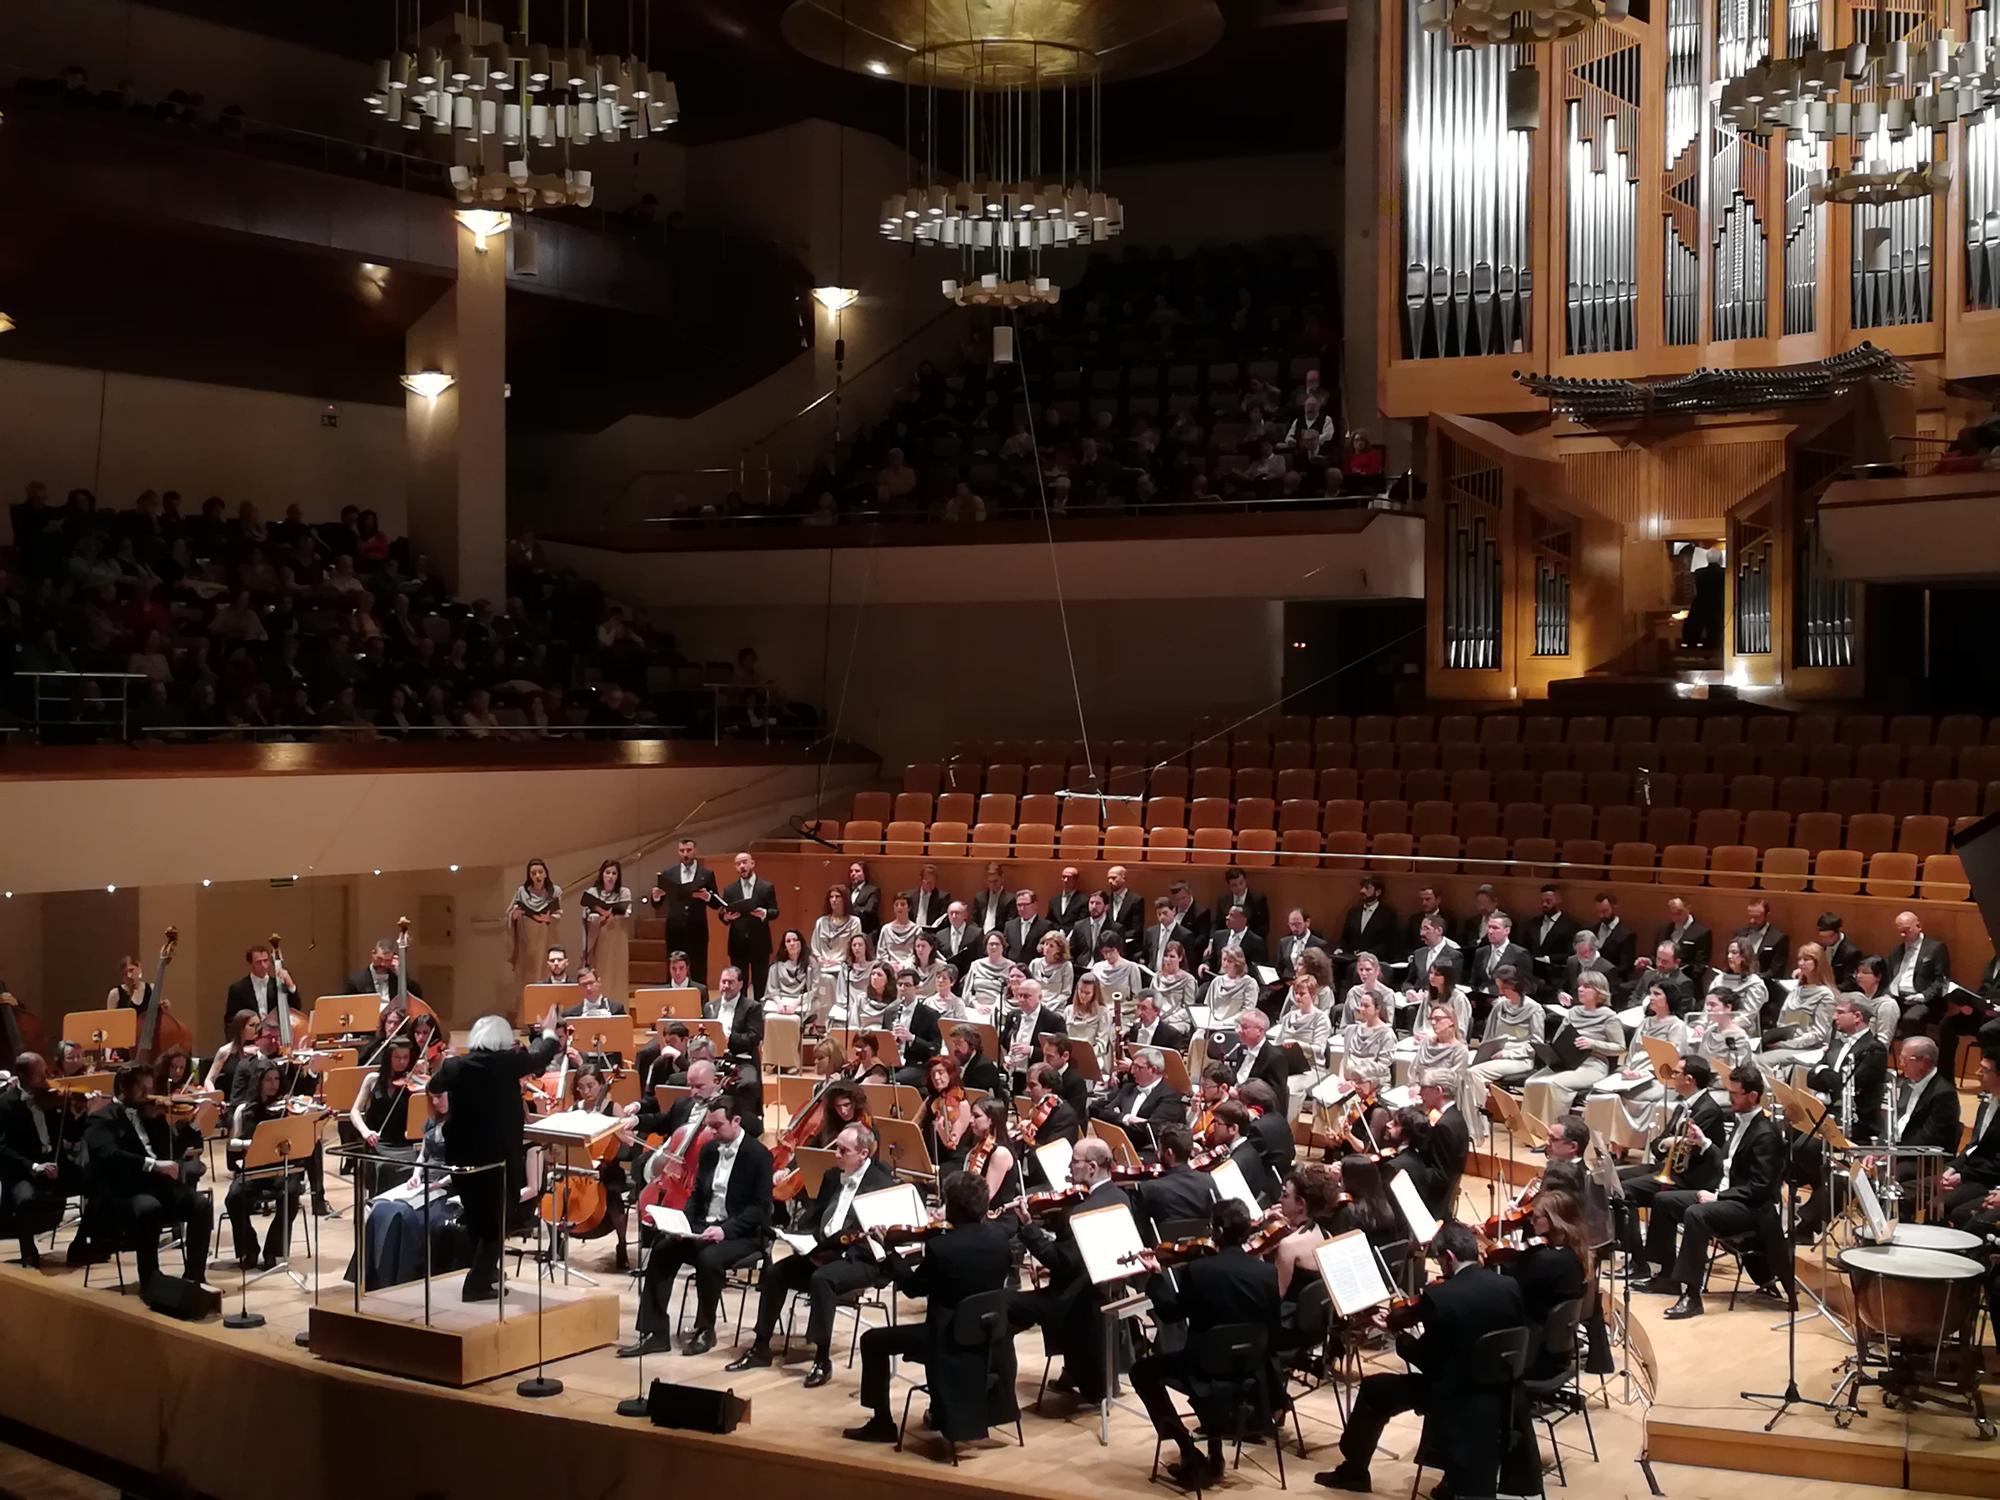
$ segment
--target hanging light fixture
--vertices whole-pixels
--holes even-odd
[[[1215,44],[1224,26],[1215,0],[1094,0],[1087,8],[1068,0],[962,0],[949,6],[913,5],[906,0],[793,0],[781,23],[788,42],[818,61],[872,78],[900,77],[907,88],[911,174],[907,186],[882,201],[877,222],[885,239],[956,252],[960,274],[944,283],[953,300],[978,304],[1005,287],[1008,306],[1055,300],[1059,293],[1042,269],[1042,252],[1102,243],[1124,230],[1124,206],[1101,182],[1106,79],[1160,71],[1189,61]]]
[[[1850,165],[1821,172],[1810,186],[1814,201],[1875,205],[1931,195],[1949,186],[1952,166],[1938,154],[1949,142],[1949,125],[2000,102],[2000,62],[1994,55],[1988,9],[1968,12],[1969,38],[1960,44],[1948,26],[1931,30],[1924,15],[1878,6],[1853,12],[1857,39],[1847,48],[1807,50],[1796,56],[1762,61],[1723,85],[1715,107],[1719,122],[1745,135],[1767,138],[1780,131],[1807,144],[1845,138],[1844,152],[1829,149],[1827,160],[1845,158]]]
[[[455,384],[455,377],[436,369],[426,369],[405,374],[399,377],[401,385],[407,390],[433,401],[441,394]]]
[[[812,289],[813,298],[829,313],[838,314],[858,301],[859,291],[853,288],[837,286],[820,286]]]
[[[626,53],[592,54],[590,0],[582,0],[580,35],[569,37],[567,4],[561,49],[533,40],[531,0],[520,0],[517,32],[511,39],[472,46],[455,34],[440,48],[403,51],[402,0],[392,0],[392,51],[374,64],[365,103],[370,112],[417,131],[429,121],[434,131],[478,144],[478,166],[454,166],[450,175],[457,201],[532,213],[537,207],[589,206],[594,199],[593,173],[569,160],[573,148],[617,141],[643,142],[665,134],[681,118],[676,85],[649,63],[651,0],[626,0]],[[645,51],[640,50],[635,33],[643,29]]]
[[[16,327],[14,320],[4,312],[0,312],[0,333],[12,332]]]
[[[506,212],[487,209],[459,210],[454,216],[459,224],[475,236],[477,250],[481,253],[486,252],[490,238],[507,232],[511,225],[511,216]],[[466,169],[454,168],[454,173]]]

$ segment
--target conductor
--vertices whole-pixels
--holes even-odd
[[[454,1167],[453,1188],[463,1204],[463,1220],[473,1241],[462,1296],[466,1302],[493,1300],[501,1295],[499,1269],[504,1233],[503,1215],[524,1184],[524,1112],[520,1080],[546,1071],[561,1049],[557,1011],[552,1005],[541,1021],[541,1038],[531,1049],[517,1046],[511,1024],[504,1015],[487,1015],[472,1023],[467,1054],[446,1059],[429,1084],[430,1091],[446,1095],[450,1102],[443,1133],[447,1157]]]

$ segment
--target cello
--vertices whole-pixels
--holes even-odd
[[[13,994],[0,987],[0,1048],[4,1048],[4,1056],[0,1056],[0,1067],[11,1067],[15,1058],[27,1051],[46,1055],[47,1039],[46,1029],[40,1018],[27,1010]]]
[[[642,1218],[650,1208],[661,1207],[685,1210],[696,1184],[701,1150],[714,1135],[706,1123],[707,1110],[698,1121],[692,1116],[676,1130],[665,1147],[660,1170],[641,1191],[635,1206]]]
[[[791,1202],[804,1190],[803,1172],[791,1164],[795,1153],[816,1139],[824,1124],[827,1108],[827,1091],[834,1079],[822,1084],[807,1105],[787,1128],[772,1153],[774,1174],[773,1199],[779,1202]]]

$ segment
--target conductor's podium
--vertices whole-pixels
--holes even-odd
[[[316,1356],[335,1363],[461,1388],[533,1367],[539,1358],[551,1362],[612,1344],[618,1337],[620,1310],[616,1293],[579,1286],[543,1285],[539,1299],[533,1280],[508,1282],[504,1319],[498,1301],[464,1302],[461,1297],[462,1272],[435,1276],[430,1281],[429,1321],[425,1321],[425,1285],[420,1280],[363,1294],[357,1307],[349,1288],[310,1308],[310,1347]]]

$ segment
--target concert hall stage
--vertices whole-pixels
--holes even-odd
[[[962,1468],[950,1468],[941,1445],[913,1427],[909,1452],[844,1442],[838,1431],[861,1420],[841,1317],[832,1384],[803,1391],[804,1360],[730,1376],[736,1297],[726,1300],[722,1344],[707,1356],[648,1358],[644,1376],[733,1391],[754,1401],[751,1421],[729,1437],[667,1431],[615,1415],[616,1402],[639,1391],[639,1370],[603,1347],[550,1364],[565,1392],[540,1401],[518,1397],[512,1373],[458,1390],[331,1363],[293,1344],[312,1302],[278,1277],[250,1288],[249,1304],[269,1321],[251,1332],[172,1321],[117,1293],[107,1266],[84,1289],[81,1272],[0,1266],[0,1317],[10,1356],[0,1363],[0,1414],[36,1432],[139,1470],[173,1476],[199,1494],[250,1497],[280,1482],[291,1500],[350,1500],[356,1492],[474,1497],[535,1492],[653,1499],[665,1480],[742,1494],[809,1488],[817,1500],[860,1500],[881,1495],[1158,1496],[1167,1486],[1148,1484],[1153,1434],[1135,1406],[1114,1413],[1109,1448],[1098,1446],[1094,1413],[1051,1395],[1045,1415],[1025,1414],[1026,1449],[1016,1448],[1011,1431],[964,1450]],[[1663,1298],[1633,1297],[1634,1312],[1656,1352],[1661,1403],[1648,1422],[1615,1376],[1590,1411],[1600,1459],[1593,1464],[1580,1420],[1560,1426],[1568,1490],[1580,1500],[1662,1494],[1721,1500],[1762,1500],[1777,1473],[1812,1477],[1814,1500],[1859,1500],[1891,1490],[2000,1496],[2000,1444],[1979,1443],[1963,1416],[1885,1411],[1871,1395],[1868,1415],[1843,1434],[1820,1412],[1795,1410],[1770,1438],[1758,1431],[1767,1414],[1738,1399],[1740,1389],[1783,1389],[1784,1344],[1775,1307],[1747,1302],[1726,1313],[1726,1288],[1702,1320],[1666,1323]],[[1311,1474],[1336,1463],[1340,1419],[1331,1390],[1300,1400],[1308,1456],[1285,1453],[1291,1491],[1312,1491]],[[1408,1416],[1391,1424],[1372,1470],[1378,1495],[1409,1495],[1417,1421]],[[1800,1330],[1800,1379],[1809,1394],[1824,1394],[1847,1346],[1815,1319]],[[613,1269],[607,1241],[578,1245],[573,1261],[619,1299],[619,1337],[629,1338],[635,1295]],[[1251,1448],[1223,1490],[1279,1494],[1269,1448]],[[1022,1399],[1031,1401],[1042,1370],[1038,1333],[1019,1340]],[[323,1224],[325,1266],[345,1265],[352,1227],[347,1217]],[[216,1267],[213,1278],[235,1305],[234,1268]],[[1484,1209],[1485,1185],[1468,1183],[1468,1212]],[[331,1307],[352,1291],[326,1282],[321,1301]],[[1388,1353],[1371,1357],[1371,1368],[1401,1369]],[[336,1184],[334,1202],[345,1209],[347,1182]]]

